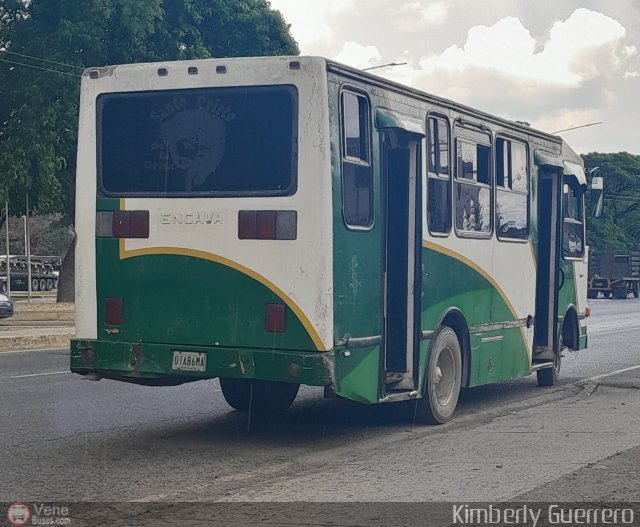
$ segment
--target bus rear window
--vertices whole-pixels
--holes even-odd
[[[292,86],[271,86],[192,89],[104,94],[97,100],[97,165],[100,190],[107,196],[193,196],[209,195],[232,196],[272,196],[289,195],[295,192],[297,177],[297,90]]]

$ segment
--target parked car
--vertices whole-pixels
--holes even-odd
[[[0,319],[12,317],[14,313],[13,303],[6,294],[0,293]]]

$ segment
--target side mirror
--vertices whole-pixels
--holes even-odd
[[[591,181],[590,190],[590,207],[591,215],[596,218],[601,216],[603,207],[604,191],[604,178],[601,176],[594,176]]]

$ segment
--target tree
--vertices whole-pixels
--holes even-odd
[[[591,248],[597,250],[613,249],[630,250],[640,250],[640,156],[634,155],[624,152],[610,154],[590,153],[582,156],[587,170],[597,167],[604,178],[605,183],[603,212],[601,218],[589,218],[587,222],[587,241]]]
[[[75,172],[80,74],[84,68],[123,63],[217,57],[260,55],[296,54],[299,50],[281,14],[265,0],[90,0],[0,0],[0,81],[4,93],[0,101],[0,201],[9,200],[12,214],[19,215],[24,213],[27,192],[31,208],[40,213],[63,212],[65,220],[73,224],[75,197]],[[5,222],[0,212],[0,226]],[[66,257],[67,266],[73,262]]]

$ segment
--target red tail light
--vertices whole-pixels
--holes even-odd
[[[265,314],[265,331],[272,333],[281,333],[286,331],[286,306],[282,304],[267,304]]]
[[[269,211],[241,210],[238,214],[238,239],[283,240],[293,240],[297,239],[297,211]]]
[[[96,236],[104,238],[149,238],[149,211],[98,211],[96,217]]]
[[[105,323],[111,325],[121,325],[123,322],[123,300],[119,298],[105,298]]]

